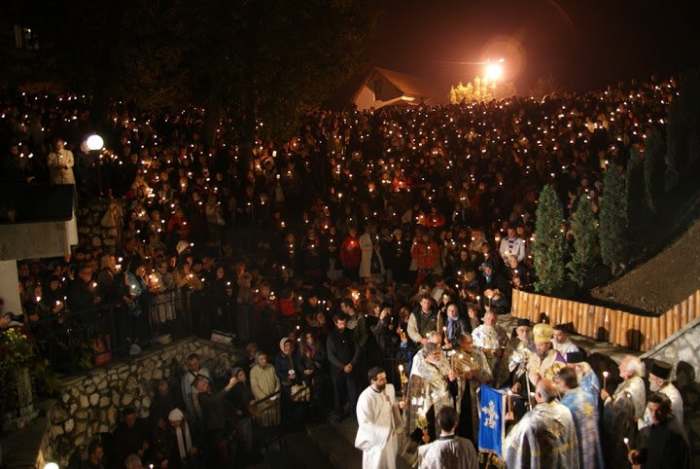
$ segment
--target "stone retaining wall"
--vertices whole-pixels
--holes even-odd
[[[237,355],[233,348],[198,339],[190,338],[178,341],[152,352],[147,352],[126,362],[114,364],[106,368],[92,370],[85,375],[64,380],[61,385],[60,397],[48,413],[48,433],[45,437],[39,457],[45,461],[56,461],[64,468],[74,449],[84,449],[95,435],[113,431],[119,421],[120,411],[127,406],[134,406],[142,417],[148,416],[155,385],[158,380],[175,378],[182,369],[186,356],[194,352],[200,355],[203,365],[209,368],[214,376],[225,373],[236,361]]]

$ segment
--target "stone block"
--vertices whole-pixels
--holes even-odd
[[[91,406],[96,406],[99,402],[100,398],[99,394],[95,393],[94,393],[90,395],[89,400]]]
[[[127,406],[132,404],[134,400],[134,395],[130,393],[127,393],[122,397],[121,402],[122,406]]]
[[[68,419],[64,424],[65,433],[70,433],[74,430],[75,424],[75,423],[74,419]]]
[[[111,403],[112,402],[110,398],[108,397],[102,396],[99,401],[99,405],[101,408],[105,408],[109,406]]]
[[[81,408],[85,408],[89,407],[89,400],[87,396],[85,395],[81,395],[79,399]]]
[[[85,388],[85,393],[87,394],[91,394],[95,392],[97,388],[96,387],[93,383]]]
[[[143,408],[149,409],[151,405],[151,399],[147,396],[143,398],[141,402]]]
[[[70,394],[66,393],[65,392],[62,396],[62,402],[64,403],[68,403],[68,402],[71,398]]]

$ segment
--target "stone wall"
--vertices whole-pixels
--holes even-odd
[[[695,320],[690,323],[648,352],[643,355],[642,358],[654,358],[665,361],[674,365],[678,368],[678,364],[682,362],[681,369],[686,368],[685,372],[694,372],[694,376],[696,380],[700,378],[700,320]]]
[[[155,351],[147,352],[126,362],[116,363],[106,368],[92,370],[85,375],[64,380],[61,384],[60,397],[48,412],[49,431],[45,436],[40,455],[43,460],[56,461],[64,468],[74,449],[84,449],[95,435],[113,431],[119,421],[120,411],[127,406],[134,406],[142,418],[148,416],[155,385],[158,380],[175,378],[181,370],[187,355],[194,352],[199,353],[203,364],[216,376],[229,370],[236,361],[238,355],[231,348],[200,339],[189,338],[175,342]]]

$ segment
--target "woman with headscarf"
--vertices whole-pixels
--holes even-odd
[[[252,368],[250,372],[250,378],[251,390],[255,399],[254,414],[256,423],[263,427],[267,427],[279,425],[280,419],[280,399],[277,393],[281,387],[274,367],[268,362],[268,358],[266,354],[259,351],[256,355],[256,363]]]

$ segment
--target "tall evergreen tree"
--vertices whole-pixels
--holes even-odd
[[[626,169],[626,192],[629,224],[633,230],[641,227],[649,215],[646,203],[644,169],[645,169],[643,153],[640,149],[635,147],[631,150],[629,159]]]
[[[536,215],[535,236],[535,241],[533,249],[535,270],[537,275],[535,286],[536,290],[548,294],[553,294],[561,291],[565,282],[565,267],[564,263],[565,249],[564,235],[562,230],[563,214],[561,203],[554,188],[550,185],[546,185],[540,194]]]
[[[648,134],[645,144],[643,168],[644,174],[645,197],[646,205],[652,213],[657,213],[659,200],[664,191],[664,164],[665,144],[661,134],[656,128]]]
[[[577,202],[576,209],[571,218],[571,231],[574,239],[571,259],[567,265],[569,273],[569,278],[580,288],[584,287],[589,277],[590,272],[595,266],[599,258],[599,245],[596,225],[597,221],[593,212],[589,196],[581,196]]]
[[[614,276],[620,273],[628,259],[628,216],[625,180],[619,168],[615,165],[610,165],[604,176],[604,184],[600,212],[600,226],[599,233],[601,256],[603,263],[609,267]]]

